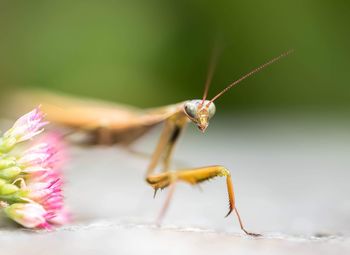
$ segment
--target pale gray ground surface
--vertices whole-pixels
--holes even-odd
[[[202,254],[350,254],[350,215],[349,180],[350,124],[344,120],[323,118],[312,119],[298,116],[283,118],[260,115],[247,117],[232,114],[226,119],[213,121],[205,136],[190,126],[182,138],[175,152],[174,167],[198,166],[222,164],[231,170],[236,192],[237,206],[248,229],[263,234],[262,238],[250,238],[241,233],[234,215],[224,219],[227,209],[227,199],[224,179],[219,178],[201,185],[201,189],[183,184],[178,185],[172,204],[161,228],[157,228],[153,224],[167,191],[159,192],[157,199],[152,199],[153,191],[143,180],[144,170],[148,162],[147,158],[134,155],[117,146],[106,148],[73,148],[70,163],[66,170],[66,198],[76,221],[69,225],[50,232],[27,231],[4,222],[0,235],[0,254],[8,255],[15,254],[37,255],[46,254]],[[158,134],[157,129],[135,146],[140,151],[151,152],[155,145]]]

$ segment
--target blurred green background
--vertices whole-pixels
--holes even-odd
[[[229,83],[253,68],[291,48],[296,49],[292,55],[242,83],[224,96],[217,104],[226,109],[290,109],[300,111],[315,110],[337,112],[347,110],[350,104],[349,68],[350,64],[349,1],[322,1],[318,0],[302,1],[269,0],[265,1],[163,1],[159,0],[137,1],[43,1],[26,1],[0,0],[0,83],[3,93],[5,88],[20,87],[35,87],[51,89],[79,95],[94,97],[145,107],[169,104],[188,99],[201,98],[211,52],[216,41],[221,41],[222,51],[209,94],[211,98]]]

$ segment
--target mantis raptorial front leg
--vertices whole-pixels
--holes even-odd
[[[149,166],[148,165],[146,176],[148,176],[153,173],[155,169],[159,163],[160,159],[163,158],[163,172],[169,170],[170,162],[173,150],[178,139],[182,131],[186,125],[188,121],[186,115],[182,112],[178,112],[168,118],[165,122],[163,130],[156,148],[152,156]]]
[[[254,236],[259,236],[259,234],[251,233],[245,229],[242,221],[238,211],[235,205],[235,198],[234,193],[233,186],[230,173],[225,167],[221,166],[210,166],[206,167],[188,169],[184,169],[173,171],[169,171],[157,174],[153,174],[147,177],[147,181],[155,190],[162,189],[169,187],[170,189],[169,193],[163,208],[162,209],[157,220],[158,225],[165,214],[170,202],[170,200],[174,192],[176,181],[182,181],[194,185],[213,178],[218,177],[225,177],[229,201],[229,210],[225,217],[229,215],[234,211],[236,215],[240,225],[240,227],[246,234]]]
[[[246,231],[245,229],[235,204],[233,186],[230,173],[224,166],[212,166],[197,168],[184,169],[172,171],[168,169],[172,153],[177,140],[182,130],[187,122],[186,116],[181,112],[175,114],[166,121],[161,137],[151,160],[147,173],[146,180],[155,190],[154,197],[156,194],[157,190],[169,187],[169,192],[164,205],[157,219],[157,224],[160,224],[166,212],[175,189],[176,182],[181,181],[186,182],[192,185],[195,185],[207,180],[217,177],[226,177],[226,182],[229,201],[229,211],[226,216],[226,217],[233,211],[234,211],[238,219],[241,229],[248,235],[258,236],[259,235]],[[158,174],[154,173],[154,171],[162,156],[164,165],[163,172]]]

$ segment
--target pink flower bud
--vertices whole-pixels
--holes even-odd
[[[43,130],[43,126],[44,126],[49,122],[42,122],[44,115],[38,106],[37,108],[19,118],[15,123],[12,128],[7,131],[4,135],[4,140],[11,140],[11,144],[13,143],[13,139],[15,139],[15,143],[17,143],[30,139],[34,136],[42,132]]]
[[[37,202],[43,205],[46,204],[45,208],[48,209],[53,206],[53,203],[57,204],[57,199],[51,202],[50,203],[52,197],[57,198],[59,197],[59,203],[63,205],[63,201],[61,193],[61,189],[62,183],[59,178],[55,180],[47,183],[45,182],[32,183],[27,186],[27,188],[26,188],[28,192],[27,196],[28,198]]]
[[[16,203],[5,207],[5,209],[4,210],[8,217],[12,219],[23,226],[29,228],[43,228],[50,229],[51,225],[46,221],[50,218],[46,210],[40,205],[36,203]]]
[[[22,166],[26,167],[35,166],[41,166],[45,167],[47,164],[50,158],[55,152],[53,151],[53,147],[45,143],[41,143],[36,145],[25,151],[23,157],[19,158],[18,163]]]

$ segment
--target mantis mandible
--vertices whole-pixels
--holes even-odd
[[[181,133],[186,125],[191,122],[196,125],[201,132],[205,132],[209,124],[210,119],[214,116],[216,110],[214,102],[231,88],[247,78],[291,53],[291,49],[261,65],[230,84],[210,100],[207,100],[208,90],[213,76],[214,64],[210,65],[202,99],[192,100],[152,109],[144,110],[101,102],[73,98],[46,93],[40,93],[38,100],[50,121],[78,130],[86,131],[90,136],[89,144],[109,144],[120,143],[128,145],[144,134],[157,124],[164,122],[164,126],[158,143],[153,153],[145,175],[145,180],[154,190],[154,197],[159,189],[170,188],[165,202],[156,222],[160,223],[164,216],[174,192],[176,183],[180,181],[195,185],[215,177],[225,177],[229,202],[229,210],[226,217],[233,212],[235,213],[241,228],[247,235],[258,236],[258,234],[249,232],[245,228],[235,203],[235,199],[231,177],[229,170],[223,166],[216,165],[170,171],[170,163],[175,145]],[[154,171],[161,162],[163,167],[160,172]],[[22,100],[29,99],[25,94]]]

